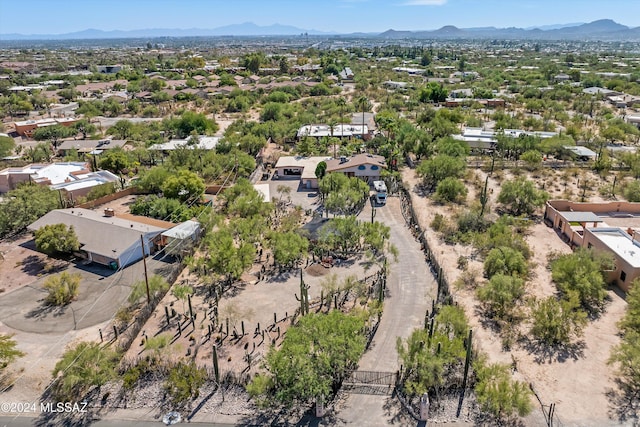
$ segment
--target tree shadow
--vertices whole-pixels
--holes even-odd
[[[23,259],[21,271],[27,274],[32,276],[36,276],[43,271],[46,265],[45,258],[38,255],[30,255]]]
[[[408,412],[403,406],[400,402],[396,395],[396,391],[394,390],[393,394],[386,399],[383,405],[383,409],[386,416],[389,417],[386,422],[390,425],[394,425],[407,426],[416,424],[417,422]]]
[[[554,345],[550,345],[538,340],[527,337],[523,337],[519,342],[523,349],[525,349],[530,355],[534,355],[534,361],[539,364],[556,362],[563,363],[568,360],[578,360],[584,357],[584,353],[586,346],[586,342],[582,340],[575,342],[564,344]]]
[[[45,299],[38,300],[40,305],[25,314],[24,317],[30,319],[36,319],[40,320],[44,319],[51,314],[54,317],[59,317],[64,315],[69,304],[66,304],[62,306],[57,306],[46,302]]]
[[[614,389],[608,389],[605,393],[609,401],[609,408],[608,413],[609,417],[617,419],[619,422],[624,423],[630,422],[634,425],[638,425],[640,418],[640,393],[637,389],[619,378],[615,378],[615,382],[618,388]]]

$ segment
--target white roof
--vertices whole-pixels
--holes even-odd
[[[583,146],[564,146],[564,148],[570,151],[571,151],[577,155],[583,157],[597,157],[597,153]]]
[[[23,173],[32,174],[35,181],[48,180],[53,184],[59,184],[64,182],[68,179],[73,179],[72,173],[81,171],[86,169],[86,164],[83,162],[66,162],[64,163],[56,163],[47,165],[37,164],[29,165],[23,168],[10,168],[0,171],[0,174],[7,175],[11,173]]]
[[[191,236],[198,232],[200,228],[200,223],[196,221],[192,220],[188,220],[162,233],[162,237],[163,236],[179,239],[183,239]]]
[[[297,133],[297,137],[304,137],[308,136],[315,137],[328,137],[333,135],[335,137],[348,137],[365,134],[369,132],[368,126],[359,124],[339,124],[333,127],[333,134],[330,125],[320,124],[314,124],[312,125],[305,125],[300,128]]]
[[[185,139],[174,139],[166,143],[152,145],[149,149],[153,150],[157,150],[166,151],[175,150],[179,148],[198,149],[210,150],[214,150],[219,141],[221,137],[202,135],[198,136],[199,142],[197,145],[188,145],[191,135]]]
[[[281,156],[276,163],[275,168],[311,168],[315,173],[315,169],[320,162],[329,160],[331,157],[312,157],[290,156]]]
[[[262,194],[264,203],[265,202],[269,202],[271,201],[270,188],[270,184],[266,184],[262,183],[264,184],[254,184],[253,186],[258,192]]]
[[[635,241],[622,229],[618,228],[589,228],[588,230],[598,239],[602,242],[619,257],[635,268],[640,267],[640,245]]]

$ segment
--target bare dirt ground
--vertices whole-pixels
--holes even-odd
[[[7,293],[33,282],[37,280],[41,276],[45,274],[58,271],[67,267],[68,262],[52,259],[37,251],[32,243],[33,237],[29,234],[20,236],[15,239],[0,241],[0,293]]]
[[[546,353],[533,345],[528,345],[527,334],[528,326],[524,323],[520,329],[520,340],[508,351],[504,351],[502,339],[481,317],[474,289],[458,289],[453,285],[451,291],[456,301],[464,307],[474,331],[475,341],[481,351],[487,355],[490,361],[511,364],[515,369],[514,377],[533,385],[543,404],[556,403],[556,417],[565,425],[599,426],[616,424],[608,416],[610,405],[606,393],[615,386],[611,378],[612,368],[606,364],[611,348],[619,342],[616,324],[625,312],[626,303],[618,290],[610,290],[605,312],[597,319],[589,322],[581,339],[567,351]],[[450,283],[456,281],[463,272],[456,267],[459,256],[463,256],[469,260],[468,269],[476,271],[478,280],[482,282],[482,261],[475,258],[473,247],[445,244],[429,226],[436,213],[451,217],[456,208],[437,205],[414,188],[419,182],[414,170],[405,170],[403,174],[404,181],[409,184],[415,209],[432,249],[436,253]],[[552,229],[539,222],[530,228],[526,240],[532,250],[532,262],[535,266],[527,288],[527,296],[542,298],[555,293],[555,287],[551,280],[551,273],[547,266],[547,256],[550,252],[571,253],[570,247],[564,244]],[[579,173],[544,170],[545,179],[532,177],[540,187],[545,186],[553,198],[560,198],[570,192],[578,200],[584,190],[576,184],[578,179],[586,179],[595,184],[601,179],[590,173]],[[477,200],[478,189],[484,182],[486,174],[477,169],[470,180],[468,201]],[[499,187],[495,172],[489,180],[490,204],[494,208]],[[604,200],[590,185],[586,195],[589,201]],[[512,175],[505,170],[498,174],[498,179],[509,179]],[[541,410],[536,401],[536,411]]]

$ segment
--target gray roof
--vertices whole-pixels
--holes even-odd
[[[68,150],[75,149],[81,152],[88,152],[97,149],[105,150],[106,149],[111,149],[124,146],[126,144],[126,140],[88,140],[66,140],[60,144],[59,149],[64,150]]]
[[[135,244],[144,235],[157,235],[167,229],[145,224],[127,219],[115,217],[104,217],[101,212],[78,208],[70,208],[51,211],[27,227],[30,231],[34,231],[44,226],[63,223],[68,226],[73,226],[82,250],[112,258],[118,258],[126,250]]]
[[[564,148],[572,152],[578,156],[583,157],[597,157],[597,153],[583,146],[564,146]]]
[[[567,211],[559,212],[566,221],[571,222],[581,222],[579,223],[588,222],[604,222],[600,217],[592,212]]]

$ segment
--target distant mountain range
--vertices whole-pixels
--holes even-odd
[[[388,39],[403,39],[407,38],[424,39],[520,39],[543,40],[640,40],[640,27],[631,28],[608,19],[604,19],[588,23],[576,24],[554,25],[539,27],[531,27],[527,29],[517,28],[497,28],[493,27],[471,28],[462,29],[449,25],[433,31],[404,31],[388,30],[378,36]]]
[[[640,40],[640,27],[631,28],[608,19],[604,19],[588,23],[579,23],[548,25],[538,27],[518,28],[513,27],[507,28],[486,27],[468,28],[460,28],[448,25],[436,30],[398,31],[391,29],[381,33],[364,33],[340,34],[344,36],[381,38],[390,39],[511,39],[552,40]],[[292,26],[276,24],[268,26],[260,26],[249,22],[210,29],[162,29],[118,30],[108,31],[93,29],[61,34],[0,34],[0,40],[60,40],[107,39],[212,36],[294,36],[303,34],[331,36],[339,34],[303,29]]]
[[[118,30],[108,31],[93,29],[61,34],[0,34],[0,40],[64,40],[97,39],[144,38],[173,37],[224,36],[244,36],[299,35],[303,34],[316,35],[324,35],[329,34],[315,30],[306,30],[292,26],[276,24],[265,26],[260,26],[250,22],[236,24],[210,29],[193,28],[189,29],[162,29]]]

